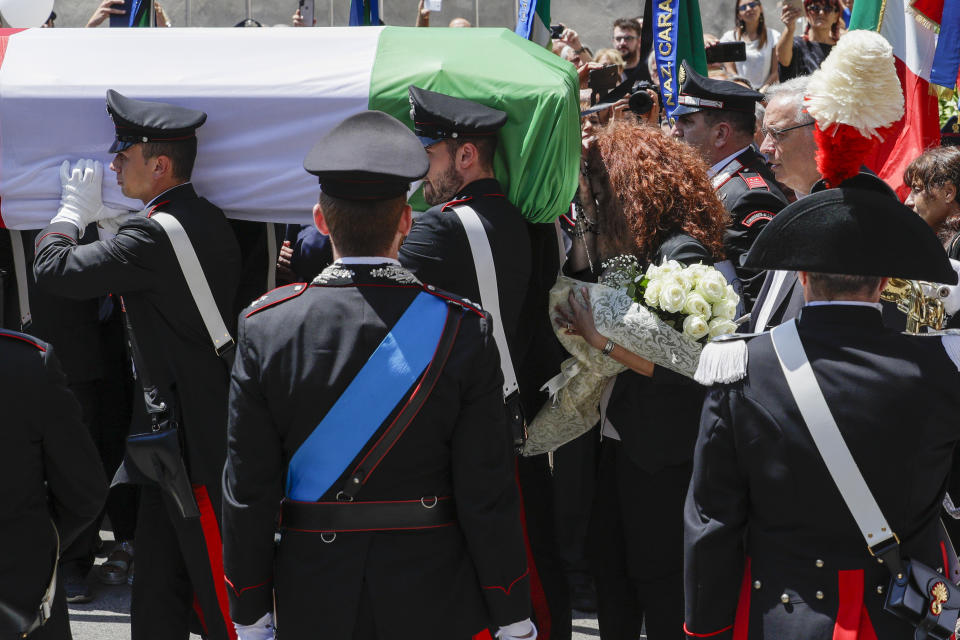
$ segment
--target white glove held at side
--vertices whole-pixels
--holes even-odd
[[[61,205],[56,216],[50,222],[69,221],[79,228],[81,238],[87,225],[98,220],[117,216],[123,212],[103,206],[101,193],[103,166],[99,161],[81,159],[71,169],[69,161],[64,161],[60,168],[61,188]]]
[[[272,613],[269,612],[251,625],[243,625],[235,622],[233,623],[239,640],[274,640],[275,636],[275,632]]]
[[[500,627],[496,635],[499,640],[535,640],[538,635],[536,628],[529,617],[527,619],[504,626]]]

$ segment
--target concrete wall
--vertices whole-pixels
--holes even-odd
[[[174,26],[187,26],[186,4],[190,6],[190,22],[192,26],[229,27],[246,17],[248,4],[251,16],[265,25],[288,24],[298,4],[297,0],[161,0]],[[641,15],[644,0],[552,0],[552,22],[562,22],[580,33],[584,42],[595,50],[609,46],[613,19]],[[443,0],[443,10],[432,17],[433,26],[444,26],[453,18],[462,16],[482,26],[514,27],[516,16],[516,0]],[[719,35],[733,26],[732,8],[734,0],[700,0],[702,19],[705,31]],[[57,27],[82,27],[99,4],[101,0],[57,0],[55,8],[58,14]],[[382,0],[384,22],[391,25],[412,25],[416,17],[417,0]],[[334,25],[347,25],[350,0],[315,0],[318,25],[330,25],[332,16]],[[768,25],[778,30],[782,29],[775,0],[762,0]]]

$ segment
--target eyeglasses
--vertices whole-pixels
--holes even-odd
[[[762,127],[760,132],[763,134],[764,138],[769,135],[775,142],[780,143],[786,133],[795,129],[801,128],[814,125],[816,121],[812,121],[781,129]]]
[[[830,13],[839,12],[836,6],[831,4],[811,3],[806,6],[806,11],[812,13]]]
[[[758,0],[755,0],[739,6],[738,9],[739,12],[745,12],[755,8],[761,6],[761,4]]]
[[[614,36],[613,39],[616,42],[629,42],[635,40],[637,36],[631,35],[621,35],[617,36]]]

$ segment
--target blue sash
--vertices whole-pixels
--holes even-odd
[[[286,497],[300,501],[318,501],[356,457],[420,377],[434,356],[447,317],[447,302],[423,291],[414,300],[311,434],[300,446],[289,462],[286,480]]]

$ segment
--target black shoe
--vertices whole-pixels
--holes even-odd
[[[72,604],[85,604],[93,601],[93,594],[89,584],[85,576],[77,570],[61,566],[62,584],[66,598],[67,603]]]
[[[571,593],[571,606],[574,610],[586,613],[597,613],[597,597],[595,589],[590,585],[579,585],[572,588]]]

